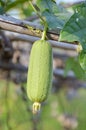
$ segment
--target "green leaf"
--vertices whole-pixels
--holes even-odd
[[[0,2],[0,6],[4,6],[4,2],[1,0]]]
[[[46,18],[46,21],[48,25],[49,29],[51,29],[62,28],[64,24],[64,21],[57,17],[53,14],[50,12],[46,10],[46,11],[43,12],[42,15],[43,16]]]
[[[76,12],[72,15],[63,28],[60,34],[60,36],[59,40],[62,41],[69,41],[67,42],[79,41],[82,46],[83,50],[86,50],[86,4],[81,4],[80,6],[76,8]]]
[[[67,73],[71,70],[72,70],[77,78],[82,79],[84,80],[85,78],[85,74],[80,65],[78,61],[78,59],[70,58],[66,61],[64,73],[64,76],[67,76]]]
[[[43,11],[48,10],[50,12],[55,13],[53,14],[64,12],[68,12],[61,6],[56,5],[56,3],[52,0],[37,0],[37,5],[42,13]]]
[[[82,68],[86,73],[86,53],[83,52],[85,51],[81,51],[79,55],[79,61]]]
[[[33,12],[33,10],[31,6],[29,5],[25,6],[21,6],[21,10],[24,16],[27,17],[31,16]]]
[[[61,6],[57,6],[55,2],[52,0],[37,0],[37,5],[40,10],[41,15],[45,18],[47,23],[49,27],[49,29],[55,29],[56,30],[58,28],[62,29],[64,24],[65,24],[65,23],[69,18],[71,15],[68,11]]]
[[[72,69],[73,65],[72,62],[73,64],[74,59],[73,58],[69,58],[66,60],[64,72],[64,76],[66,77],[69,71]]]
[[[78,61],[78,58],[76,61],[75,59],[73,65],[72,69],[75,75],[78,79],[86,80],[84,71],[82,69]]]
[[[17,6],[22,4],[28,1],[29,0],[16,0],[14,1],[12,3],[12,1],[8,3],[7,4],[6,9],[5,7],[5,11],[7,11],[11,9],[16,7]]]

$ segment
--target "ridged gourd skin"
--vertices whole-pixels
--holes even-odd
[[[39,103],[43,102],[46,98],[47,99],[48,94],[50,90],[52,81],[52,48],[49,42],[48,42],[44,40],[39,40],[35,42],[32,47],[30,56],[30,60],[28,73],[27,80],[27,94],[29,98],[32,102]]]

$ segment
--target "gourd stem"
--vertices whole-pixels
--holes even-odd
[[[47,28],[47,24],[45,23],[44,29],[41,40],[45,40],[46,36]]]

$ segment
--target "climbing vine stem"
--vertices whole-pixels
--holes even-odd
[[[36,9],[34,5],[33,5],[31,1],[29,1],[29,3],[34,11],[36,13],[43,23],[45,23],[45,20],[44,20]]]
[[[38,10],[37,11],[34,5],[33,5],[31,1],[29,1],[29,3],[33,9],[34,11],[38,16],[41,20],[44,25],[44,29],[43,34],[41,39],[44,40],[45,40],[46,36],[46,34],[48,27],[46,22],[39,13]]]

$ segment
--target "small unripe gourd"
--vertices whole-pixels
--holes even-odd
[[[52,79],[52,48],[49,42],[48,42],[44,40],[39,40],[35,42],[32,47],[31,51],[30,60],[28,73],[27,80],[27,94],[29,98],[33,103],[33,113],[37,113],[40,109],[41,103],[46,100],[51,87]]]

